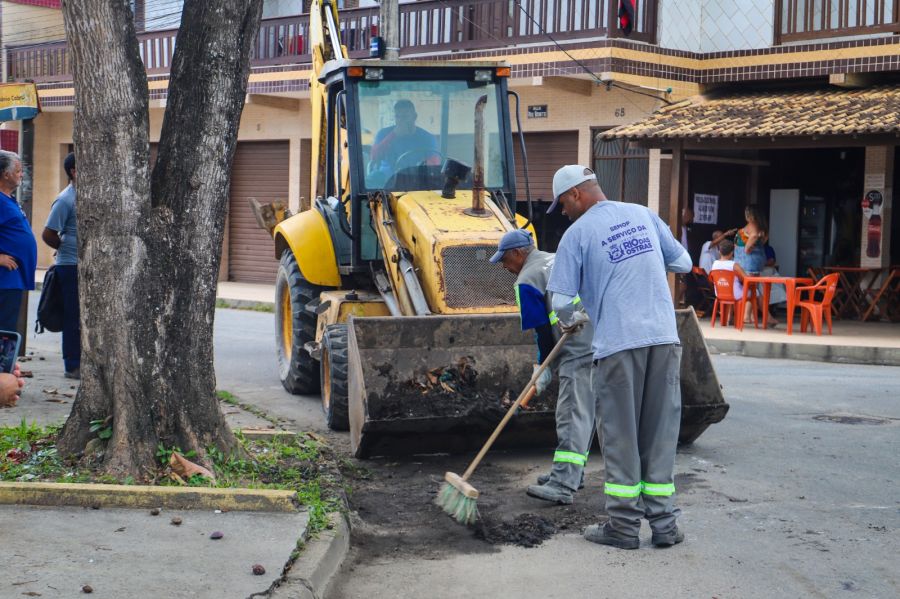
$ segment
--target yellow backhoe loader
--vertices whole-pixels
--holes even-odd
[[[270,206],[257,211],[257,218],[268,223],[280,262],[276,286],[277,356],[283,387],[295,394],[321,394],[326,421],[332,429],[350,429],[352,448],[357,456],[464,450],[480,444],[530,377],[536,354],[534,336],[521,330],[513,289],[514,277],[488,260],[505,231],[529,226],[527,217],[518,215],[511,124],[509,66],[501,62],[349,60],[339,41],[335,3],[315,0],[311,9],[313,154],[314,201],[310,209],[277,222],[284,214]],[[683,441],[691,441],[728,411],[694,315],[689,311],[678,316],[685,347]],[[555,386],[514,419],[502,438],[505,443],[554,444]]]

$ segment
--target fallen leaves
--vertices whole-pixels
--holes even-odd
[[[169,465],[171,469],[170,477],[183,485],[186,483],[184,479],[188,479],[192,476],[199,475],[214,482],[215,478],[214,474],[209,470],[199,465],[192,462],[177,452],[172,452],[169,461]]]

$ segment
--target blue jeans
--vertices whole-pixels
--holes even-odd
[[[16,332],[22,300],[24,293],[22,289],[0,289],[0,330]]]
[[[62,290],[63,300],[63,316],[62,349],[65,371],[70,372],[80,368],[81,354],[80,319],[77,265],[57,265],[55,271],[59,278]]]

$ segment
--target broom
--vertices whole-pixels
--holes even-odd
[[[541,365],[539,369],[535,370],[528,384],[520,394],[462,476],[449,472],[445,472],[445,481],[436,499],[436,503],[449,515],[462,524],[468,525],[473,523],[478,519],[477,500],[479,493],[477,489],[467,482],[508,422],[520,407],[526,406],[536,392],[535,383],[548,365],[554,360],[571,334],[565,332]]]

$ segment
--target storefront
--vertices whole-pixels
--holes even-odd
[[[900,160],[896,147],[900,141],[900,86],[890,85],[862,89],[818,88],[727,93],[670,106],[641,121],[603,133],[603,138],[650,150],[648,204],[666,218],[676,235],[681,235],[679,215],[684,207],[692,207],[695,217],[688,234],[695,264],[702,244],[715,231],[744,226],[744,206],[755,203],[769,221],[770,242],[776,252],[782,275],[805,275],[810,267],[849,266],[884,268],[900,263],[900,243],[890,243],[900,235],[900,219],[893,209],[897,195],[893,182]]]

